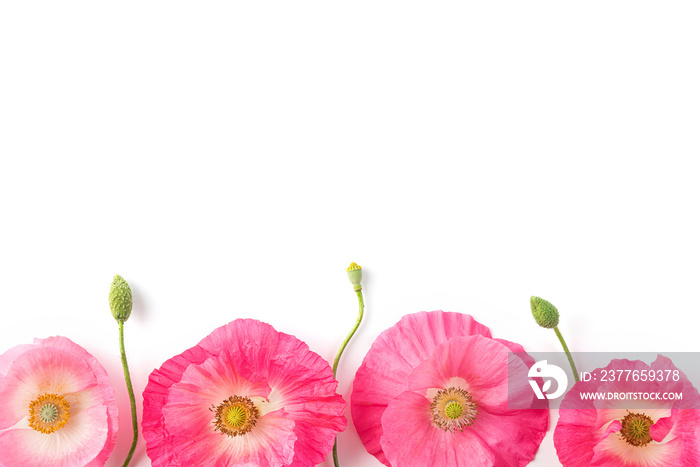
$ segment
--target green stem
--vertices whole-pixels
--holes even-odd
[[[138,425],[135,399],[127,361],[124,343],[124,330],[123,332],[124,321],[118,319],[119,327],[119,335],[121,358],[125,379],[130,399],[132,420],[133,440],[127,457],[122,467],[127,467],[132,459],[138,440]]]
[[[333,457],[334,465],[335,467],[339,467],[339,464],[337,450],[337,436],[333,447]]]
[[[359,326],[363,317],[364,310],[363,295],[362,297],[361,287],[355,291],[358,297],[359,307],[359,311],[357,319],[355,325],[341,345],[337,353],[332,367],[333,371],[334,377],[336,376],[337,368],[342,354],[348,343],[355,333]]]
[[[358,298],[359,308],[358,316],[354,326],[341,345],[336,355],[332,368],[334,377],[336,377],[337,369],[341,356],[350,340],[357,330],[362,320],[364,312],[364,304],[361,285],[356,285],[355,290]],[[337,437],[333,447],[333,458],[335,467],[339,467],[339,464],[337,452]]]
[[[554,330],[566,354],[574,376],[575,382],[579,382],[579,378],[577,370],[572,356],[564,339],[562,335],[558,329],[558,327],[553,327]]]

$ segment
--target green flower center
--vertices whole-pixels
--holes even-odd
[[[226,419],[229,424],[233,426],[238,427],[242,426],[246,421],[246,411],[240,406],[233,406],[227,409],[226,415]]]
[[[456,401],[450,401],[445,407],[445,414],[449,419],[454,420],[460,417],[463,412],[462,404]]]
[[[58,408],[52,403],[48,403],[40,408],[39,412],[39,416],[43,423],[51,423],[55,421],[58,416]]]
[[[70,404],[64,397],[56,394],[42,394],[34,400],[29,403],[29,410],[28,423],[30,427],[36,431],[46,434],[52,433],[66,425],[70,417]]]
[[[654,422],[648,415],[628,412],[622,421],[622,427],[619,433],[622,438],[629,444],[633,446],[640,447],[645,446],[651,442],[650,429]]]
[[[446,389],[438,391],[430,405],[430,410],[433,424],[438,428],[447,431],[453,432],[457,430],[463,431],[464,427],[472,425],[478,413],[476,402],[472,400],[471,394],[465,390],[453,387],[450,387]]]
[[[260,413],[258,409],[250,398],[235,395],[226,399],[217,406],[213,406],[209,409],[216,414],[213,422],[216,430],[230,437],[242,436],[251,431],[257,423]]]

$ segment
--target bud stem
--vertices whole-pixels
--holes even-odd
[[[136,409],[135,398],[129,371],[125,349],[124,342],[124,320],[118,320],[119,328],[119,338],[121,358],[124,375],[130,400],[132,420],[133,440],[128,455],[122,466],[123,467],[127,467],[132,459],[138,440],[138,425]]]
[[[334,377],[336,377],[337,368],[342,354],[346,346],[357,330],[362,320],[364,312],[364,304],[361,285],[354,285],[354,289],[358,297],[359,311],[357,319],[354,326],[346,338],[341,345],[336,355],[332,368]],[[337,436],[333,448],[333,458],[335,467],[339,467],[339,464],[337,452]]]
[[[556,326],[553,328],[566,354],[574,376],[575,382],[579,382],[579,378],[578,374],[573,358],[565,341],[562,335]]]
[[[356,292],[358,298],[359,306],[359,311],[357,319],[354,326],[341,345],[336,355],[332,369],[333,369],[334,378],[335,377],[340,358],[344,350],[348,343],[355,333],[359,326],[362,320],[364,311],[364,305],[362,292],[360,287]]]

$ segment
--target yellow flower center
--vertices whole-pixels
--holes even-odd
[[[252,430],[260,416],[260,412],[249,397],[231,396],[217,406],[213,406],[209,409],[215,413],[214,423],[215,429],[228,436],[232,437],[244,435]]]
[[[652,441],[650,434],[650,428],[654,422],[649,416],[642,414],[628,412],[628,414],[622,419],[622,427],[619,433],[622,438],[630,445],[640,447],[645,446]]]
[[[446,431],[454,432],[456,430],[463,431],[464,427],[472,425],[478,413],[477,406],[470,393],[462,389],[452,387],[438,391],[433,400],[430,406],[432,421],[435,426]]]
[[[45,434],[49,434],[54,432],[66,425],[70,417],[70,405],[64,397],[54,394],[43,394],[29,403],[29,417],[28,422],[30,427],[35,430]]]

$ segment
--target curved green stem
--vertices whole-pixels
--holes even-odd
[[[356,322],[354,326],[341,345],[337,353],[332,367],[333,371],[334,377],[336,376],[337,368],[342,354],[348,343],[355,333],[359,326],[363,317],[364,310],[363,295],[362,297],[361,287],[355,291],[358,297],[359,307],[359,313]]]
[[[579,382],[579,378],[577,370],[572,356],[564,339],[562,335],[558,329],[558,327],[553,327],[554,330],[566,354],[574,376],[575,382]]]
[[[334,377],[336,377],[337,369],[341,356],[350,340],[357,330],[362,320],[364,312],[364,304],[361,285],[356,285],[355,290],[358,298],[359,308],[358,316],[354,326],[341,345],[336,355],[332,368]],[[337,437],[333,447],[333,458],[335,467],[339,467],[339,464],[337,452]]]
[[[122,467],[127,467],[132,459],[138,440],[138,426],[135,399],[127,361],[124,343],[124,330],[123,332],[124,321],[118,319],[119,327],[119,337],[121,358],[125,379],[130,400],[132,420],[133,440],[127,457]]]

